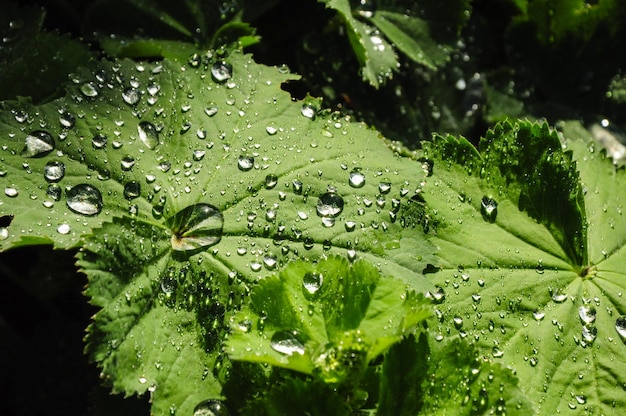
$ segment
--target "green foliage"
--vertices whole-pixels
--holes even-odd
[[[456,0],[429,2],[324,0],[313,4],[317,25],[293,38],[299,63],[304,62],[304,79],[283,66],[258,63],[280,48],[259,39],[280,26],[273,17],[288,7],[284,1],[258,2],[110,0],[85,5],[80,27],[94,43],[90,46],[46,30],[42,11],[8,6],[2,18],[0,129],[0,249],[4,260],[19,247],[44,245],[76,255],[77,266],[88,282],[85,293],[96,310],[87,331],[85,353],[98,366],[103,383],[116,394],[148,396],[152,414],[468,414],[620,414],[625,409],[626,305],[623,299],[626,232],[623,154],[619,131],[604,118],[598,102],[617,115],[623,105],[623,71],[619,59],[588,63],[601,90],[583,89],[590,101],[580,111],[591,127],[573,121],[559,122],[559,133],[546,123],[511,119],[560,114],[577,119],[565,70],[544,70],[543,59],[604,56],[597,45],[611,45],[623,30],[616,24],[624,9],[615,2],[471,2]],[[374,104],[396,115],[374,114],[372,123],[385,127],[402,118],[417,131],[391,126],[414,151],[356,120],[367,116]],[[294,92],[313,83],[332,101],[342,96],[349,111],[332,111],[318,98]],[[1,330],[11,342],[18,338],[0,315]],[[291,31],[310,16],[289,15]],[[418,145],[413,133],[439,131]],[[116,413],[113,401],[92,414]],[[353,81],[359,67],[364,82]],[[104,399],[95,392],[93,405]]]

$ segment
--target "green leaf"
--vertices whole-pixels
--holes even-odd
[[[226,344],[226,350],[231,359],[265,363],[307,374],[316,374],[328,383],[357,382],[368,363],[386,351],[427,318],[428,312],[415,295],[406,293],[406,288],[393,278],[381,278],[379,272],[368,262],[360,261],[350,265],[345,258],[332,257],[315,264],[307,262],[296,262],[290,264],[278,274],[265,278],[252,290],[250,310],[241,311],[236,318]]]
[[[539,408],[539,414],[552,414],[569,409],[595,409],[598,413],[610,414],[626,405],[623,399],[624,378],[619,369],[626,355],[622,326],[626,307],[621,295],[626,280],[618,265],[623,263],[626,221],[621,213],[625,202],[621,188],[625,185],[624,168],[615,169],[612,163],[582,140],[567,139],[563,142],[546,125],[520,121],[514,124],[507,122],[499,124],[481,141],[479,154],[463,139],[437,137],[427,148],[428,157],[434,160],[433,174],[424,190],[424,198],[438,216],[440,222],[432,241],[439,245],[440,271],[429,276],[438,289],[430,295],[439,304],[434,331],[444,337],[466,336],[477,340],[481,353],[514,369],[520,380],[520,388]]]
[[[395,53],[391,45],[376,29],[369,25],[354,18],[352,10],[348,0],[320,0],[328,7],[337,11],[342,19],[345,23],[349,40],[361,66],[363,80],[377,88],[384,84],[386,80],[391,78],[394,71],[396,71],[399,64]]]
[[[0,152],[4,185],[0,206],[2,249],[45,241],[59,248],[83,246],[78,262],[90,281],[87,293],[101,309],[89,330],[88,350],[116,391],[128,394],[150,391],[154,410],[174,407],[191,411],[198,400],[220,397],[215,374],[220,374],[219,344],[225,332],[221,325],[225,311],[237,308],[250,285],[294,259],[316,260],[332,254],[374,262],[384,274],[397,276],[400,284],[419,292],[432,287],[421,273],[434,259],[432,246],[425,238],[409,200],[426,175],[418,162],[395,154],[376,132],[335,113],[320,110],[318,100],[295,101],[279,87],[285,81],[298,78],[281,69],[259,65],[238,50],[197,54],[186,66],[171,60],[143,64],[126,60],[102,63],[95,71],[79,71],[64,98],[37,107],[24,100],[7,103],[0,113],[0,132],[6,139]],[[385,341],[372,346],[373,353],[386,349]],[[172,278],[178,289],[168,298]],[[189,358],[186,362],[173,360],[180,353]]]

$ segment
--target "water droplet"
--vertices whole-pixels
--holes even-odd
[[[105,148],[106,145],[108,140],[107,136],[100,134],[96,134],[92,139],[92,145],[94,149],[101,149]]]
[[[301,114],[306,117],[312,119],[314,119],[317,111],[317,109],[313,106],[309,104],[304,104],[301,109]]]
[[[147,91],[149,95],[154,96],[159,92],[161,87],[160,86],[159,84],[153,81],[147,85]]]
[[[382,182],[380,183],[379,184],[379,190],[381,194],[386,194],[390,192],[391,188],[391,183],[387,182]]]
[[[25,139],[25,145],[21,153],[21,156],[26,157],[41,157],[45,156],[54,150],[55,144],[53,137],[48,132],[41,130],[36,130],[27,135]]]
[[[187,207],[177,213],[166,221],[166,225],[172,230],[172,235],[171,242],[173,250],[182,251],[193,250],[201,248],[207,248],[218,243],[221,238],[224,220],[222,214],[215,206],[204,203],[199,203]]]
[[[594,306],[588,305],[583,305],[579,307],[579,316],[583,324],[586,325],[592,324],[595,321],[596,317],[596,310]]]
[[[551,296],[552,300],[556,303],[563,303],[568,297],[569,296],[561,291],[561,290],[557,289],[553,291],[551,290]]]
[[[130,105],[136,105],[140,100],[141,96],[141,92],[135,88],[129,87],[122,92],[122,97],[125,103],[129,104]]]
[[[322,285],[323,281],[323,275],[318,273],[308,272],[303,277],[303,287],[308,295],[313,295],[318,292]]]
[[[587,325],[583,325],[582,330],[582,338],[586,343],[588,345],[592,344],[595,340],[597,336],[597,329],[595,326]]]
[[[626,315],[621,315],[623,316],[618,317],[615,322],[615,328],[618,334],[623,342],[626,343]]]
[[[238,157],[238,166],[239,170],[246,172],[246,171],[250,171],[254,166],[254,157],[250,156],[242,155]]]
[[[59,121],[62,127],[69,129],[73,127],[75,124],[76,119],[73,115],[67,112],[65,112],[60,116]]]
[[[136,198],[140,196],[141,188],[141,186],[139,182],[135,181],[130,181],[124,186],[124,190],[123,193],[125,198],[129,200],[131,200]]]
[[[349,175],[349,185],[354,188],[360,188],[364,186],[365,184],[365,176],[361,171],[357,170],[353,170]]]
[[[57,227],[57,232],[62,235],[68,235],[71,230],[71,228],[69,224],[65,223],[61,224]]]
[[[54,182],[58,182],[64,178],[65,172],[65,167],[64,163],[57,161],[48,161],[44,167],[44,177],[47,181],[52,183]]]
[[[302,194],[303,184],[300,180],[296,179],[295,178],[292,182],[292,188],[294,193],[298,195],[300,195]]]
[[[445,292],[443,288],[439,286],[435,286],[434,290],[426,292],[426,297],[430,299],[435,303],[438,304],[442,303],[445,299]]]
[[[99,93],[97,85],[95,82],[86,82],[81,85],[80,89],[83,94],[84,95],[91,98],[96,97]]]
[[[157,128],[151,123],[146,121],[142,121],[138,124],[137,128],[140,140],[144,143],[144,145],[150,149],[155,149],[159,143],[159,136]]]
[[[347,232],[351,232],[355,231],[356,227],[356,223],[357,222],[348,220],[348,221],[345,222],[345,228]]]
[[[194,409],[193,412],[193,416],[230,416],[230,412],[223,403],[219,400],[211,399],[200,402]]]
[[[278,181],[278,177],[277,176],[272,174],[268,174],[265,179],[265,188],[268,189],[272,189],[276,186]]]
[[[213,117],[218,112],[218,108],[215,106],[207,106],[204,111],[209,117]]]
[[[266,129],[266,133],[267,131],[268,135],[275,135],[277,133],[277,129],[275,127],[271,126],[267,126]]]
[[[232,77],[233,73],[233,66],[223,61],[221,61],[213,64],[211,68],[211,72],[212,78],[215,82],[219,83],[223,83]]]
[[[278,331],[273,334],[271,338],[270,345],[272,349],[283,354],[291,356],[295,353],[302,355],[305,353],[305,348],[301,341],[297,338],[298,332],[294,330],[295,331]]]
[[[101,212],[103,204],[101,193],[98,189],[88,184],[79,184],[66,191],[66,202],[69,209],[75,213],[87,216],[93,216],[97,215]]]
[[[484,220],[491,223],[495,222],[497,214],[497,203],[494,199],[484,196],[481,202],[481,213]]]
[[[55,201],[59,201],[61,198],[62,194],[62,190],[60,186],[57,184],[53,183],[48,186],[48,187],[46,191],[46,195]]]
[[[125,171],[129,171],[133,168],[135,163],[135,159],[131,156],[129,155],[122,158],[121,163],[121,169]]]
[[[535,310],[532,314],[534,319],[537,321],[539,321],[543,320],[545,316],[545,312],[539,310]]]
[[[344,201],[341,196],[334,192],[328,192],[319,197],[317,204],[317,214],[322,217],[337,217],[343,210],[344,205]]]

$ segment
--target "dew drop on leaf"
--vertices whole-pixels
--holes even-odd
[[[618,317],[615,322],[615,328],[618,334],[623,342],[626,343],[626,315],[621,315],[623,316]]]
[[[291,356],[295,353],[302,355],[305,353],[305,348],[301,341],[297,337],[298,334],[297,331],[278,331],[273,334],[271,338],[270,343],[271,348],[280,353]]]
[[[336,217],[343,211],[344,205],[344,201],[341,196],[334,192],[327,192],[320,196],[317,203],[317,214],[322,217]]]
[[[122,93],[122,97],[125,103],[130,104],[128,105],[133,105],[137,104],[140,100],[141,95],[140,91],[134,88],[130,87],[125,89]]]
[[[322,286],[323,282],[323,275],[319,273],[309,272],[303,276],[303,289],[305,290],[305,294],[312,295],[316,294]]]
[[[278,177],[276,175],[272,174],[268,174],[265,179],[265,188],[268,189],[272,189],[276,186],[278,181]]]
[[[193,411],[193,416],[230,416],[230,413],[222,401],[214,399],[210,399],[201,402],[197,405],[195,407]]]
[[[159,136],[157,128],[151,123],[147,121],[141,121],[137,127],[140,140],[144,143],[144,145],[150,149],[155,149],[159,143]]]
[[[364,186],[365,184],[365,177],[363,173],[358,170],[353,170],[349,175],[349,185],[354,188],[360,188]]]
[[[391,183],[387,182],[382,182],[380,183],[379,184],[379,190],[381,194],[386,194],[390,192],[391,188]]]
[[[73,127],[74,126],[76,121],[75,117],[71,114],[67,112],[65,112],[59,117],[59,121],[62,127],[69,129]]]
[[[207,106],[204,111],[209,117],[213,117],[218,112],[218,108],[215,106]]]
[[[171,229],[172,233],[171,242],[173,250],[181,251],[194,250],[202,248],[207,248],[218,243],[221,239],[224,220],[222,214],[215,206],[204,203],[199,203],[187,207],[175,214],[166,221],[166,225]]]
[[[62,194],[62,190],[60,186],[54,183],[49,185],[46,191],[46,195],[55,201],[59,201],[61,198]]]
[[[65,174],[65,166],[63,162],[57,161],[48,161],[44,167],[44,177],[46,181],[51,183],[58,182],[64,178]]]
[[[25,139],[25,145],[21,153],[21,156],[26,157],[41,157],[45,156],[54,150],[55,146],[55,142],[52,136],[48,132],[41,130],[36,130],[27,135]]]
[[[496,219],[497,213],[497,203],[494,199],[484,196],[481,202],[481,213],[484,220],[490,223],[494,223]]]
[[[131,156],[130,155],[123,157],[120,163],[121,163],[121,169],[125,171],[130,171],[134,167],[135,161],[135,159]]]
[[[221,61],[213,64],[211,68],[211,75],[213,80],[218,83],[223,83],[232,77],[233,73],[233,69],[231,65],[223,61]]]
[[[312,119],[314,119],[317,111],[315,107],[309,104],[304,104],[301,109],[301,114],[306,117]]]
[[[62,235],[68,235],[71,230],[71,228],[69,224],[65,223],[61,224],[57,227],[57,232]]]
[[[140,196],[141,188],[141,186],[139,182],[135,181],[130,181],[124,186],[124,190],[123,193],[125,198],[129,200],[131,200],[136,198]]]
[[[108,140],[107,136],[100,134],[96,134],[92,139],[92,145],[95,150],[101,149],[105,148],[106,145]]]
[[[91,98],[98,96],[99,93],[97,85],[95,82],[86,82],[81,85],[80,89],[84,96]]]
[[[595,307],[588,305],[582,305],[581,307],[580,305],[578,312],[579,312],[579,316],[583,325],[587,325],[591,324],[595,321],[596,317],[596,311]]]
[[[69,209],[75,213],[87,216],[93,216],[97,215],[101,212],[103,204],[101,193],[98,189],[88,184],[79,184],[66,191],[66,202]]]
[[[254,167],[254,157],[250,156],[242,155],[238,157],[238,167],[240,171],[246,172],[250,170]]]

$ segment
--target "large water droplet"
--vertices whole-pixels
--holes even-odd
[[[579,316],[583,324],[587,325],[591,324],[595,321],[596,317],[596,310],[594,306],[586,305],[584,305],[579,307]]]
[[[55,182],[59,182],[64,177],[65,173],[65,166],[63,162],[57,161],[48,161],[44,167],[44,177],[47,181],[52,183]]]
[[[128,105],[133,105],[137,104],[140,100],[141,96],[141,92],[134,88],[130,87],[125,89],[122,93],[122,97],[125,103],[130,104]]]
[[[68,129],[72,128],[75,124],[76,121],[75,116],[68,112],[65,112],[60,115],[59,120],[61,126]]]
[[[623,316],[618,317],[615,322],[615,328],[618,334],[623,342],[626,343],[626,315],[621,315]]]
[[[100,134],[96,134],[92,139],[92,145],[94,149],[101,149],[105,148],[106,145],[108,140],[107,136]]]
[[[45,156],[54,150],[55,144],[53,137],[48,132],[41,130],[37,130],[30,133],[25,139],[25,145],[21,153],[21,156],[26,157],[41,157]]]
[[[93,216],[97,215],[101,212],[103,204],[101,193],[98,189],[88,184],[79,184],[66,191],[66,203],[70,210],[76,213],[87,216]]]
[[[344,205],[344,201],[341,196],[334,192],[328,192],[319,197],[317,204],[317,214],[322,217],[337,217],[343,210]]]
[[[223,83],[232,77],[233,73],[233,69],[231,65],[223,61],[221,61],[213,64],[211,68],[211,75],[214,81],[218,83]]]
[[[130,181],[124,186],[124,190],[123,193],[125,198],[129,200],[131,200],[136,198],[140,196],[141,188],[141,186],[139,182],[135,181]]]
[[[204,203],[199,203],[187,207],[177,213],[166,221],[166,225],[172,230],[172,234],[171,243],[174,250],[181,251],[194,250],[202,248],[207,248],[218,243],[221,239],[224,220],[222,214],[215,206]]]
[[[144,145],[150,149],[155,149],[159,143],[159,136],[157,128],[151,123],[146,121],[141,121],[137,127],[140,140],[144,143]]]
[[[357,170],[353,170],[349,175],[349,185],[354,188],[360,188],[364,186],[365,184],[365,176],[361,171]]]
[[[193,416],[231,416],[229,411],[221,400],[211,399],[200,402],[195,408],[194,407]]]
[[[82,84],[80,88],[81,92],[87,97],[91,98],[96,97],[99,93],[97,85],[95,82],[87,82],[83,84]]]
[[[298,332],[296,331],[277,331],[272,335],[270,343],[271,348],[280,353],[291,356],[295,353],[303,355],[305,351],[305,348],[302,342],[297,338]]]
[[[245,172],[251,170],[254,166],[254,157],[250,156],[242,155],[238,157],[238,169]]]
[[[278,177],[276,175],[272,174],[268,174],[265,179],[265,188],[268,189],[272,189],[276,186],[278,181]]]
[[[497,203],[494,199],[484,196],[481,202],[481,213],[484,220],[491,223],[495,222],[497,214]]]
[[[323,281],[323,275],[318,273],[308,272],[303,277],[303,287],[307,293],[305,294],[313,295],[318,292],[322,285]]]
[[[313,106],[309,104],[304,104],[301,109],[301,114],[306,117],[312,119],[314,119],[317,111],[317,109]]]

